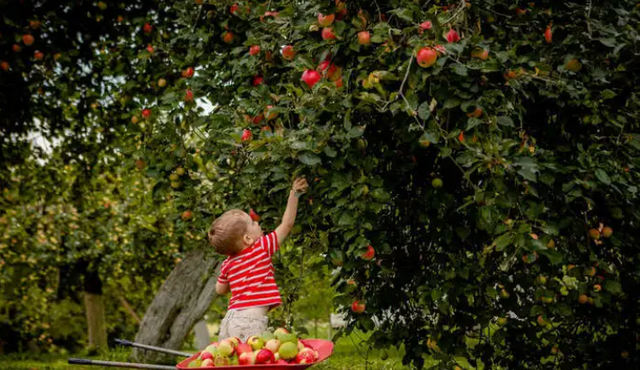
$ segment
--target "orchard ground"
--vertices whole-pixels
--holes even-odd
[[[349,336],[342,337],[336,341],[333,355],[325,362],[315,365],[310,369],[317,370],[343,370],[378,369],[391,370],[410,369],[402,365],[403,348],[396,350],[392,349],[387,352],[388,356],[387,360],[382,360],[380,351],[372,350],[368,352],[368,368],[365,359],[367,355],[367,347],[358,344],[368,337],[367,333],[355,332]],[[122,348],[114,348],[106,354],[89,356],[85,353],[81,353],[67,356],[55,355],[44,355],[38,358],[29,355],[0,357],[0,369],[7,370],[86,370],[113,369],[108,367],[67,365],[67,357],[77,357],[108,361],[116,361],[127,362],[131,350]],[[321,326],[318,337],[327,338],[327,326]],[[435,361],[427,361],[425,365],[435,364]],[[195,348],[185,349],[185,351],[195,352]]]

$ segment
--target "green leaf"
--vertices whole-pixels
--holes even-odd
[[[561,254],[555,250],[551,249],[548,249],[544,250],[540,250],[539,253],[544,256],[548,258],[551,263],[555,265],[563,263],[563,258]]]
[[[541,227],[541,229],[545,234],[557,236],[559,233],[558,227],[555,224],[551,223],[543,223]]]
[[[511,118],[504,116],[500,116],[498,117],[497,118],[497,123],[501,125],[510,127],[514,127],[514,124]]]
[[[513,164],[522,168],[516,172],[524,178],[530,181],[536,182],[537,180],[538,165],[535,159],[531,157],[517,157]]]
[[[321,164],[321,160],[320,157],[313,153],[309,152],[304,152],[298,155],[298,160],[304,164],[307,165],[312,166],[316,165]]]
[[[342,213],[338,220],[337,225],[340,226],[349,226],[353,224],[354,220],[353,216],[352,215],[349,211]]]
[[[388,12],[391,13],[395,14],[400,18],[408,22],[408,23],[412,23],[413,21],[413,11],[409,9],[403,8],[399,8],[401,9],[395,9]]]
[[[597,169],[595,172],[595,174],[598,179],[599,180],[606,185],[610,185],[611,183],[611,181],[609,177],[605,171],[601,169]]]
[[[493,243],[494,243],[496,247],[496,251],[501,252],[511,243],[513,239],[512,235],[509,233],[502,235],[495,239]]]
[[[456,107],[461,104],[461,100],[457,98],[451,98],[446,100],[443,106],[444,109],[448,109]]]
[[[467,69],[464,65],[458,64],[454,64],[452,68],[455,73],[461,76],[467,76],[468,74]]]
[[[605,100],[613,98],[618,95],[615,92],[609,89],[605,89],[605,90],[601,92],[601,96],[603,100]]]
[[[365,130],[365,127],[363,126],[353,126],[348,132],[346,136],[348,137],[346,138],[356,138],[362,136]]]
[[[429,131],[425,131],[421,137],[420,139],[421,143],[423,141],[427,141],[433,144],[433,143],[437,143],[439,140],[438,136]]]
[[[598,40],[604,45],[610,47],[614,47],[617,45],[616,40],[615,38],[602,38]]]
[[[618,294],[622,293],[622,290],[621,285],[619,282],[612,280],[606,280],[604,284],[604,289],[609,292],[611,293]]]
[[[335,158],[337,154],[336,150],[328,146],[327,145],[324,149],[324,153],[329,157],[331,158]]]
[[[431,113],[430,110],[429,103],[430,102],[426,101],[422,103],[421,103],[419,107],[418,108],[418,115],[420,119],[425,120],[429,118]]]
[[[477,118],[473,117],[472,117],[468,119],[467,126],[465,130],[466,131],[468,131],[472,129],[482,123],[483,121]]]

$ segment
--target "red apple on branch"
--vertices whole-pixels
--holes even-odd
[[[22,38],[23,42],[26,46],[30,46],[34,43],[35,39],[34,36],[33,36],[29,34],[24,34]]]
[[[246,129],[244,130],[243,131],[242,136],[241,138],[242,142],[246,142],[251,141],[252,137],[252,134],[250,130]]]
[[[370,260],[374,258],[375,254],[375,252],[374,248],[370,245],[367,246],[367,251],[364,253],[363,253],[361,257],[366,260]]]
[[[249,54],[252,56],[259,54],[261,49],[259,45],[252,45],[249,50]]]
[[[257,75],[253,77],[252,84],[253,86],[257,86],[263,83],[263,77],[258,75]]]
[[[287,45],[283,47],[282,52],[283,59],[290,61],[294,59],[296,52],[293,47],[292,45]]]
[[[309,88],[313,88],[313,87],[316,83],[320,81],[321,77],[319,73],[317,71],[313,70],[306,70],[302,75],[301,80],[306,83]]]
[[[454,43],[460,41],[460,37],[458,33],[453,29],[451,29],[447,32],[446,37],[447,41],[450,43]]]
[[[366,307],[365,303],[355,300],[352,304],[351,308],[352,312],[359,314],[364,312]]]
[[[191,67],[189,67],[183,71],[182,72],[181,76],[185,78],[189,78],[193,77],[194,73],[194,69]]]
[[[425,47],[421,49],[417,52],[416,58],[419,65],[424,68],[432,66],[436,63],[437,59],[437,53],[434,49]]]
[[[370,40],[371,36],[369,32],[367,31],[362,31],[358,33],[358,43],[361,45],[368,45],[372,42]]]
[[[327,27],[331,25],[334,21],[335,17],[335,14],[324,15],[321,13],[319,13],[317,18],[318,20],[318,25],[321,27]]]
[[[329,27],[324,27],[326,28],[323,28],[321,33],[323,41],[324,40],[332,40],[336,39],[336,36],[333,31],[333,28]]]
[[[184,98],[185,102],[189,102],[193,101],[194,97],[194,96],[191,90],[189,89],[187,89],[185,93],[185,97]]]

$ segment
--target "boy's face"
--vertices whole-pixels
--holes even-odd
[[[258,222],[252,220],[249,214],[245,213],[243,217],[248,224],[247,230],[245,234],[245,244],[252,245],[261,237],[263,236],[263,232]],[[246,238],[249,236],[250,240]]]

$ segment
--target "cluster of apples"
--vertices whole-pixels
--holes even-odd
[[[306,364],[316,362],[319,354],[312,348],[298,340],[297,336],[284,328],[278,328],[273,333],[267,332],[259,336],[252,336],[247,339],[246,343],[242,343],[239,338],[234,337],[213,343],[200,352],[199,356],[188,364],[189,368],[244,365],[271,364]]]

